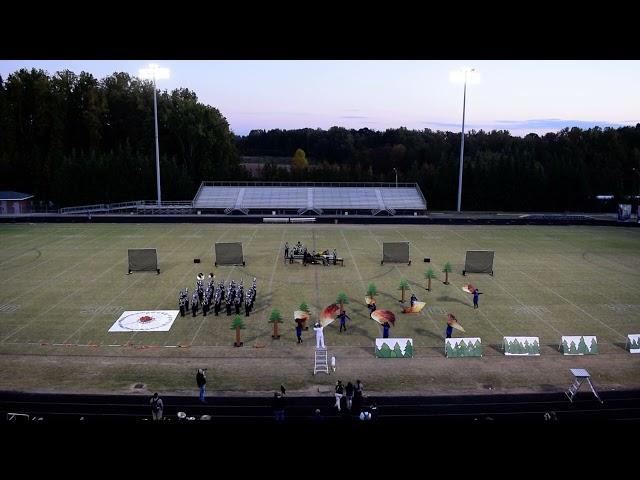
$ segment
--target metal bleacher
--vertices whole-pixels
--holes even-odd
[[[354,214],[377,215],[383,212],[390,215],[401,214],[426,214],[427,203],[417,184],[351,183],[261,183],[239,182],[203,182],[193,202],[193,209],[215,211],[221,210],[227,214],[238,212],[246,214],[255,213],[302,214],[313,212],[317,214]]]

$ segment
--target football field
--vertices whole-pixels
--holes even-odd
[[[625,350],[627,334],[640,334],[640,229],[580,226],[406,225],[194,224],[113,224],[0,224],[0,390],[90,392],[195,392],[195,368],[209,368],[208,392],[226,394],[270,391],[284,383],[290,391],[309,393],[328,390],[339,378],[346,382],[360,377],[369,393],[460,393],[549,391],[565,389],[573,380],[568,368],[586,368],[600,389],[640,388],[640,356]],[[245,290],[257,278],[257,299],[250,317],[243,316],[242,348],[234,348],[233,315],[178,317],[167,332],[107,332],[124,310],[178,310],[178,291],[187,287],[192,294],[198,272],[216,274],[216,281],[244,280]],[[348,331],[340,333],[336,321],[324,329],[329,355],[337,359],[337,372],[313,375],[315,341],[312,328],[303,333],[304,344],[297,344],[292,313],[303,301],[310,305],[314,321],[323,308],[334,303],[339,292],[347,294]],[[364,298],[368,284],[376,284],[378,309],[390,309],[397,316],[390,337],[413,338],[414,359],[383,359],[374,357],[374,340],[382,336],[381,326],[370,318]],[[446,358],[443,354],[447,312],[453,312],[466,331],[453,336],[481,337],[484,355],[477,358]],[[310,250],[336,249],[345,266],[288,264],[283,261],[283,246],[300,241]],[[539,357],[506,357],[501,350],[503,336],[539,336],[541,349]],[[557,350],[562,335],[596,335],[599,355],[565,356]],[[128,248],[157,248],[160,272],[134,272],[128,276]],[[494,274],[462,274],[466,250],[495,250]],[[243,242],[245,266],[213,266],[215,242]],[[382,263],[382,242],[410,241],[411,265]],[[410,291],[427,305],[419,314],[402,314],[398,284],[406,278]],[[272,340],[273,325],[267,322],[274,307],[283,314],[279,340]],[[461,288],[471,282],[482,292],[478,309],[473,310],[472,297]],[[426,292],[425,270],[431,266],[439,275]],[[447,285],[443,284],[445,261],[454,266]]]

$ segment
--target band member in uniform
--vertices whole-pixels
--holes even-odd
[[[215,316],[218,316],[219,313],[221,308],[221,304],[222,298],[221,291],[220,289],[216,291],[214,308]]]
[[[188,312],[189,310],[189,301],[188,288],[185,288],[184,292],[185,294],[185,312]]]
[[[241,301],[241,297],[240,296],[236,296],[234,300],[235,312],[236,314],[240,314]]]
[[[192,305],[191,310],[192,308],[192,316],[195,317],[198,311],[198,304],[199,306],[198,299],[198,293],[196,292],[194,292],[192,298]]]
[[[208,295],[204,295],[203,304],[202,302],[203,316],[207,317],[206,316],[208,311],[209,311],[210,299]]]
[[[226,312],[227,316],[230,316],[231,314],[231,309],[232,303],[230,297],[227,297],[225,301],[226,303]]]
[[[245,302],[245,315],[248,317],[252,306],[251,302],[251,298],[250,291],[251,290],[247,291]]]
[[[197,291],[200,304],[202,304],[204,295],[204,284],[203,279],[204,281],[204,276],[201,272],[199,275],[198,273],[196,288]]]
[[[179,302],[179,308],[181,317],[185,317],[185,294],[183,290],[180,290],[179,299],[178,304]]]

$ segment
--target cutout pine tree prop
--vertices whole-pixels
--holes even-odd
[[[299,310],[308,313],[306,314],[310,314],[311,313],[308,304],[305,303],[307,302],[302,302],[299,306]],[[305,331],[309,329],[308,325],[306,325],[306,320],[301,323]]]
[[[370,283],[367,288],[366,295],[371,298],[371,302],[375,303],[375,295],[377,295],[377,288],[374,283]]]
[[[240,316],[241,315],[236,315],[231,325],[231,329],[236,331],[236,342],[234,343],[234,347],[240,347],[244,344],[240,340],[240,330],[245,328],[245,325]]]
[[[452,267],[450,263],[451,262],[446,262],[443,267],[443,270],[442,270],[446,275],[444,284],[448,285],[449,283],[448,278],[448,274],[453,271]]]
[[[437,278],[437,275],[433,269],[434,268],[429,268],[424,274],[424,275],[428,282],[427,289],[429,291],[431,291],[431,285],[432,279]]]
[[[335,303],[339,304],[341,314],[344,310],[344,304],[348,304],[349,303],[347,295],[343,292],[340,292],[337,297]]]
[[[398,289],[401,290],[402,294],[401,302],[404,303],[405,301],[405,291],[409,289],[409,285],[407,280],[405,279],[401,279],[400,282]]]
[[[278,309],[273,309],[270,316],[269,323],[273,323],[274,328],[274,332],[272,336],[273,339],[278,339],[281,337],[278,333],[278,323],[282,323],[283,322],[281,314]]]

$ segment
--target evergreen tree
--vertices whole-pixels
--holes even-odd
[[[408,358],[412,358],[413,356],[413,348],[411,340],[407,340],[407,342],[405,346],[404,357]]]
[[[393,350],[394,352],[394,356],[398,358],[403,358],[404,356],[401,348],[398,342],[396,342],[396,343]]]
[[[581,336],[578,344],[577,353],[583,354],[587,354],[589,353],[589,349],[586,344],[585,340],[583,336]]]
[[[595,336],[593,339],[592,337],[591,345],[589,353],[592,354],[598,354],[598,348],[596,338]]]
[[[379,356],[383,358],[391,358],[392,356],[392,351],[388,344],[385,341],[380,348],[380,354]]]
[[[539,344],[537,340],[534,340],[532,344],[532,353],[535,354],[539,354],[540,352],[540,348]]]
[[[445,342],[445,352],[447,357],[452,357],[456,356],[456,352],[452,346],[452,343],[454,342],[447,341],[450,339],[446,339]]]
[[[576,347],[575,342],[572,340],[569,347],[569,353],[573,354],[577,354],[578,352],[577,348]]]

